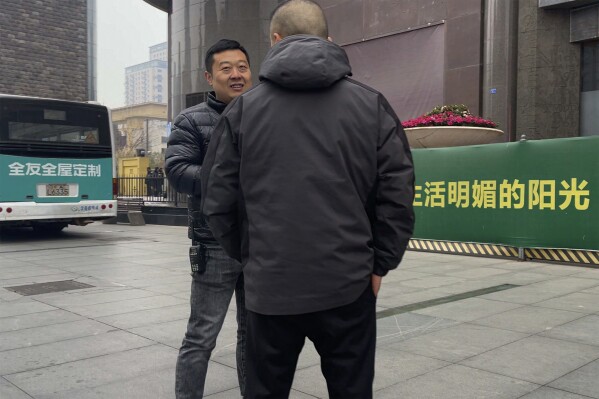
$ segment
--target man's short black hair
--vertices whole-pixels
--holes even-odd
[[[238,42],[234,40],[226,39],[221,39],[209,48],[206,53],[205,60],[205,67],[206,71],[212,73],[212,68],[214,60],[214,55],[221,52],[229,50],[241,50],[245,55],[249,66],[250,63],[250,58],[248,53],[244,47]]]

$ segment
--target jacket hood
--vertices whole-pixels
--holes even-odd
[[[302,90],[324,88],[328,87],[346,76],[351,75],[351,68],[345,51],[336,44],[318,37],[309,35],[293,35],[282,40],[272,47],[267,54],[262,64],[259,75],[259,80],[267,80],[289,89]]]

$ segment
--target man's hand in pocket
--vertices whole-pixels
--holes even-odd
[[[378,292],[379,292],[382,281],[382,276],[378,276],[374,274],[372,274],[371,277],[371,281],[373,292],[376,298],[377,295],[378,297]]]

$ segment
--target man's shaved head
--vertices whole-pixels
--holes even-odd
[[[302,34],[314,35],[324,39],[328,39],[328,28],[326,18],[322,9],[317,3],[311,0],[288,0],[279,5],[273,12],[271,16],[270,31],[271,38],[276,33],[282,38],[293,35]]]

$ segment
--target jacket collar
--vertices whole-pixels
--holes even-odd
[[[216,99],[214,91],[210,91],[208,95],[207,101],[206,101],[209,107],[216,111],[218,114],[222,114],[222,113],[227,106],[228,105]]]

